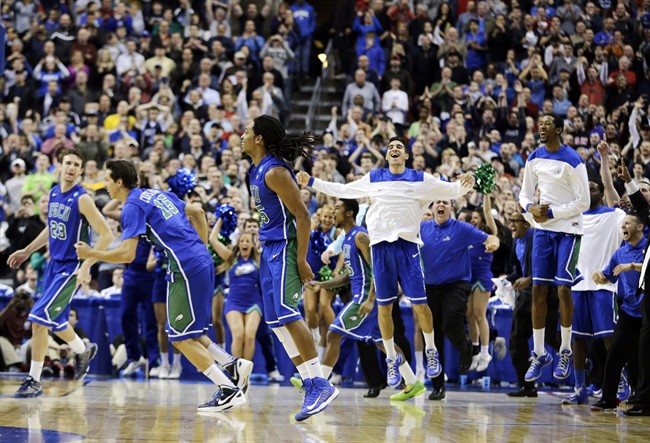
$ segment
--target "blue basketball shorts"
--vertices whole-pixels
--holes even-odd
[[[617,309],[615,293],[607,290],[597,290],[595,291],[573,291],[574,311],[572,325],[572,331],[573,335],[579,338],[599,337],[604,337],[613,335],[614,328],[617,321]]]
[[[62,331],[66,329],[68,325],[69,314],[72,300],[79,287],[77,283],[77,277],[75,273],[78,269],[81,263],[78,261],[63,261],[51,260],[47,267],[46,273],[44,277],[43,288],[43,295],[36,301],[31,310],[28,319],[36,323],[49,327],[56,332]]]
[[[378,322],[378,312],[376,303],[371,312],[364,316],[360,315],[358,312],[360,305],[354,302],[350,302],[344,306],[330,326],[329,330],[348,338],[359,341],[371,342],[378,343],[382,340]]]
[[[394,242],[381,242],[371,247],[373,274],[375,285],[377,303],[381,305],[390,305],[398,299],[398,282],[404,294],[412,304],[427,304],[423,267],[418,244],[401,239]]]
[[[544,284],[551,284],[567,286],[572,286],[582,280],[582,277],[576,268],[580,248],[581,236],[577,235],[550,231],[539,229],[534,230],[532,258],[532,273],[533,283]]]
[[[210,264],[189,276],[179,272],[167,273],[167,330],[170,341],[178,341],[193,338],[197,338],[207,333],[211,325],[211,308],[214,286],[215,270],[214,265]]]

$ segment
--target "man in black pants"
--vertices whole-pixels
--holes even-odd
[[[646,247],[640,273],[639,292],[643,291],[643,299],[641,309],[643,315],[638,349],[639,355],[638,384],[637,382],[635,405],[623,413],[629,416],[650,416],[650,360],[647,356],[650,352],[650,274],[649,270],[650,253]],[[625,183],[626,191],[635,210],[645,225],[650,227],[650,205],[631,177],[623,157],[619,169],[619,176]]]
[[[506,277],[518,294],[512,316],[512,324],[509,345],[511,359],[516,372],[520,389],[506,394],[511,397],[538,397],[534,382],[525,382],[525,374],[529,366],[529,340],[532,334],[532,319],[531,315],[532,301],[531,287],[532,283],[532,246],[533,238],[531,226],[519,212],[512,214],[508,222],[515,240],[511,251],[513,267],[513,272]],[[557,331],[559,302],[555,286],[550,286],[547,298],[547,312],[546,331]],[[546,343],[557,350],[560,344],[558,335],[550,333],[545,336]]]
[[[433,202],[434,220],[421,222],[421,237],[424,244],[420,251],[424,267],[427,300],[433,316],[434,338],[443,371],[439,376],[432,379],[433,391],[429,396],[429,400],[441,400],[445,398],[444,375],[444,335],[460,353],[459,369],[461,374],[467,373],[471,364],[472,356],[472,345],[465,328],[465,321],[470,287],[471,269],[468,249],[469,245],[478,246],[483,244],[488,252],[496,250],[500,243],[496,236],[487,234],[471,225],[451,218],[451,202],[441,200]]]

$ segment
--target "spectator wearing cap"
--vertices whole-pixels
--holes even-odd
[[[20,202],[21,192],[26,179],[26,168],[27,168],[25,160],[16,157],[11,163],[11,173],[14,175],[4,183],[7,193],[6,203],[7,203],[11,213],[15,213],[20,206]]]
[[[392,78],[398,78],[400,81],[400,88],[408,94],[412,94],[412,81],[411,76],[408,70],[404,69],[401,57],[397,55],[391,57],[389,65],[389,69],[385,71],[384,75],[381,80],[380,89],[380,94],[390,89],[390,82]]]
[[[153,76],[158,75],[156,71],[156,66],[160,71],[159,76],[164,78],[165,77],[169,77],[171,73],[176,67],[176,63],[171,58],[167,57],[165,47],[156,47],[154,50],[154,56],[144,61],[144,69],[148,72]]]

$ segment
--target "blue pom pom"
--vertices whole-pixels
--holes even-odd
[[[318,229],[311,232],[310,239],[310,246],[312,250],[319,256],[325,251],[327,247],[331,242],[327,234]]]
[[[227,204],[222,204],[216,208],[214,215],[217,219],[222,218],[222,226],[220,232],[224,237],[228,237],[236,230],[238,217],[233,207]]]
[[[176,175],[172,176],[168,178],[167,182],[169,186],[169,190],[177,196],[182,199],[192,190],[197,186],[195,175],[193,172],[185,168],[180,168],[182,169],[178,169]]]

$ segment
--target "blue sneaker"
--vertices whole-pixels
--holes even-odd
[[[561,379],[560,380],[568,378],[571,373],[572,367],[572,351],[569,349],[565,349],[558,352],[559,361],[553,372],[553,376],[557,379]]]
[[[440,375],[441,371],[441,366],[439,360],[439,355],[437,349],[427,349],[425,353],[426,357],[426,373],[428,378],[434,378]]]
[[[540,357],[539,358],[533,350],[529,359],[531,363],[525,375],[525,381],[530,382],[537,380],[542,374],[542,369],[552,363],[552,357],[547,353]]]
[[[402,356],[398,353],[395,360],[389,359],[391,358],[386,358],[387,368],[387,382],[389,386],[394,387],[398,386],[402,380],[401,375],[398,368],[403,362]]]
[[[339,391],[324,378],[317,378],[315,379],[305,380],[306,395],[301,411],[294,416],[297,421],[302,421],[322,411],[339,395]]]
[[[34,379],[30,376],[27,376],[22,382],[20,387],[14,396],[16,398],[33,398],[41,396],[43,392],[42,384]]]
[[[624,402],[628,400],[630,396],[630,389],[627,378],[626,370],[624,368],[621,373],[620,381],[619,382],[617,394],[617,398],[619,402]]]
[[[575,392],[571,395],[562,400],[562,405],[574,405],[589,404],[589,397],[587,388],[585,386],[579,387],[581,388],[576,387]]]

